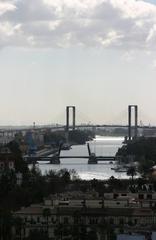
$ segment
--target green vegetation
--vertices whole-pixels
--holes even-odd
[[[134,181],[134,177],[137,173],[136,172],[136,167],[134,166],[132,166],[128,168],[127,173],[128,176],[131,176],[132,180],[132,185]]]
[[[75,130],[74,131],[70,131],[69,134],[69,142],[71,142],[73,144],[85,144],[86,142],[87,141],[88,141],[94,138],[95,136],[93,132],[88,130],[89,131],[85,131]]]
[[[72,144],[85,144],[85,142],[94,138],[95,136],[93,132],[91,131],[87,131],[75,130],[73,131],[69,131],[69,142]],[[44,136],[44,137],[45,144],[53,144],[57,146],[62,142],[65,142],[66,140],[65,131],[57,131],[55,132],[47,132]]]
[[[137,161],[139,164],[138,170],[142,175],[146,175],[148,173],[152,166],[156,165],[156,138],[152,137],[153,138],[145,138],[141,137],[143,138],[138,138],[137,140],[129,142],[121,148],[118,150],[117,155],[122,156],[122,161],[127,162],[128,162],[128,160],[127,156],[134,156],[134,161]]]
[[[64,192],[71,181],[75,181],[79,178],[74,170],[68,171],[66,169],[62,169],[58,172],[52,171],[47,172],[43,177],[40,170],[34,165],[30,170],[27,165],[23,160],[21,152],[17,143],[13,141],[7,145],[11,152],[11,156],[15,163],[15,170],[5,169],[0,171],[0,239],[7,240],[11,240],[11,228],[14,224],[19,234],[21,230],[22,223],[20,219],[13,219],[11,213],[19,209],[23,206],[23,207],[27,207],[33,203],[43,202],[44,198],[48,196],[52,193]],[[18,172],[22,173],[23,179],[21,186],[17,184],[16,173]],[[48,214],[48,210],[45,209],[43,215],[47,220]],[[35,239],[33,238],[36,233],[32,233],[32,236],[30,236],[30,239]],[[42,235],[40,232],[40,236],[44,235],[44,232]]]
[[[25,175],[25,173],[26,175],[28,171],[28,167],[27,165],[23,160],[21,151],[17,142],[16,141],[12,141],[5,146],[8,147],[10,150],[12,154],[12,156],[15,162],[15,166],[16,172],[20,172]]]
[[[54,132],[48,132],[45,134],[44,135],[44,140],[45,144],[49,144],[59,146],[60,142],[65,142],[65,140],[66,140],[64,131],[56,131]]]

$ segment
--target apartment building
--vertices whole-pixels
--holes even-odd
[[[96,229],[98,235],[98,239],[103,239],[103,236],[107,237],[109,235],[109,231],[115,231],[116,234],[122,230],[126,233],[133,232],[140,232],[144,233],[147,231],[151,231],[155,228],[156,224],[156,216],[155,207],[151,207],[151,201],[155,203],[156,200],[155,193],[152,194],[152,200],[147,198],[147,193],[137,193],[145,195],[145,199],[141,199],[141,204],[134,204],[130,205],[130,199],[135,202],[138,198],[138,195],[128,193],[127,192],[128,196],[123,196],[122,193],[118,193],[118,199],[114,198],[113,193],[107,195],[103,198],[97,198],[97,196],[91,198],[91,196],[87,197],[87,193],[85,198],[81,198],[81,193],[75,200],[75,197],[71,198],[71,192],[70,195],[70,199],[68,193],[60,196],[54,195],[48,197],[50,198],[45,199],[44,203],[37,205],[33,205],[26,208],[23,208],[15,213],[13,217],[20,218],[22,222],[22,226],[20,234],[21,238],[23,239],[29,236],[30,233],[35,230],[41,231],[47,233],[50,239],[55,239],[56,233],[61,232],[63,239],[64,232],[68,233],[68,239],[72,239],[71,234],[74,228],[81,232],[81,229],[85,227],[86,231],[90,231],[92,229]],[[14,235],[18,234],[14,228]]]

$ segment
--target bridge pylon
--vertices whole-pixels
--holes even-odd
[[[138,134],[138,106],[136,105],[129,105],[128,108],[128,139],[129,141],[132,140],[132,137],[137,138]],[[134,109],[134,135],[132,135],[132,109]]]
[[[63,143],[60,143],[59,147],[58,152],[55,153],[52,157],[50,161],[50,164],[60,164],[60,155]]]
[[[59,165],[60,164],[60,160],[59,155],[55,154],[57,155],[52,156],[50,160],[50,164],[58,164]]]
[[[69,137],[70,123],[70,108],[72,111],[72,130],[75,130],[76,122],[76,107],[74,106],[66,106],[66,130],[65,128],[66,136],[66,140],[68,143]]]
[[[89,155],[88,164],[97,164],[97,160],[96,155],[95,153],[91,153],[90,147],[89,143],[87,143],[88,151]]]

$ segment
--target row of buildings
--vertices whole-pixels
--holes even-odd
[[[156,239],[156,235],[154,233],[156,229],[156,193],[150,192],[141,192],[137,193],[123,192],[105,193],[103,197],[98,197],[98,194],[87,193],[85,194],[81,192],[68,192],[70,193],[58,194],[49,196],[43,203],[23,208],[13,214],[15,218],[20,218],[22,222],[20,232],[13,228],[13,234],[17,239],[20,233],[21,239],[25,239],[34,231],[45,232],[50,239],[73,239],[74,234],[86,234],[93,231],[96,233],[96,239],[103,240],[118,239],[116,240],[131,239],[139,239],[146,240],[144,239],[152,240]]]

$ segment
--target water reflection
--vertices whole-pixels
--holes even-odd
[[[117,178],[127,178],[127,177],[126,173],[117,173],[110,169],[114,166],[111,164],[105,162],[103,163],[101,162],[96,165],[88,165],[88,160],[82,158],[78,159],[74,158],[71,159],[61,159],[61,163],[60,165],[40,164],[41,171],[44,173],[46,171],[51,170],[49,169],[55,170],[59,170],[63,168],[69,169],[75,169],[78,174],[80,178],[88,180],[93,178],[100,179],[106,179],[112,176],[116,177]],[[114,156],[118,149],[118,148],[122,146],[122,143],[124,139],[120,137],[109,137],[95,136],[97,137],[93,141],[89,142],[91,149],[91,151],[96,153],[97,156]],[[75,145],[77,146],[72,146],[72,149],[68,151],[63,151],[61,152],[61,156],[87,156],[88,154],[87,145]]]

